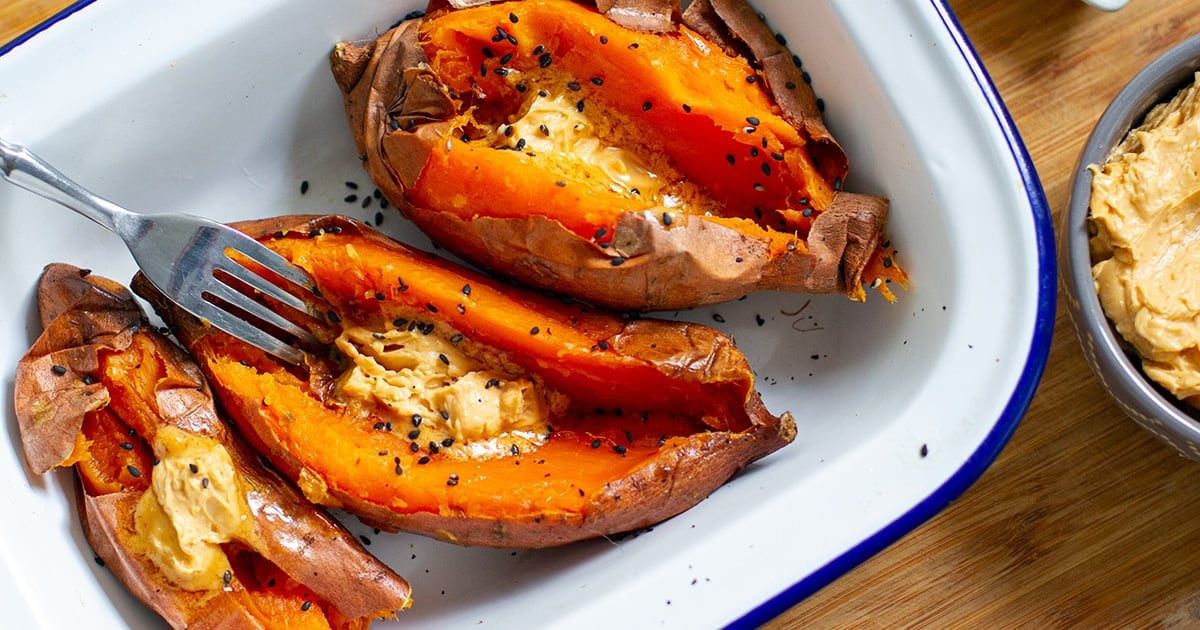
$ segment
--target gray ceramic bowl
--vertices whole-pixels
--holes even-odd
[[[1123,410],[1144,428],[1189,458],[1200,461],[1200,412],[1184,405],[1146,378],[1140,368],[1140,360],[1128,350],[1102,311],[1092,278],[1088,242],[1088,209],[1092,176],[1087,166],[1102,163],[1110,151],[1145,115],[1154,105],[1168,100],[1189,83],[1200,66],[1200,35],[1196,35],[1166,52],[1143,69],[1123,88],[1101,117],[1084,148],[1075,170],[1068,208],[1060,234],[1059,252],[1061,275],[1065,290],[1067,308],[1087,361]]]

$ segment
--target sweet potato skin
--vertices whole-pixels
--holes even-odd
[[[340,321],[351,323],[357,318],[391,319],[390,304],[398,298],[435,306],[458,331],[512,354],[545,382],[561,386],[583,406],[622,405],[634,399],[663,410],[673,405],[703,418],[704,428],[648,435],[638,422],[626,423],[633,432],[615,442],[604,435],[618,435],[613,414],[585,421],[562,420],[544,445],[508,457],[465,462],[443,462],[433,453],[411,451],[400,430],[356,432],[338,412],[340,402],[320,398],[323,357],[311,355],[307,374],[292,374],[266,356],[171,308],[146,282],[134,280],[134,289],[154,303],[198,360],[234,421],[285,476],[297,480],[314,501],[348,510],[375,527],[420,533],[463,545],[528,548],[545,547],[637,529],[664,520],[696,504],[748,464],[792,442],[796,429],[790,413],[777,417],[766,411],[753,387],[753,374],[729,339],[708,327],[652,320],[626,320],[512,287],[414,252],[355,221],[339,217],[282,217],[234,225],[307,268]],[[388,454],[375,477],[354,477],[328,464],[331,460],[369,461],[379,452]],[[517,479],[542,482],[541,470],[566,477],[550,496],[538,498]],[[411,279],[399,294],[373,284],[369,273],[376,268]],[[346,250],[361,259],[358,269],[335,268],[331,258]],[[339,440],[362,443],[345,451],[309,452],[306,442],[322,448]],[[606,470],[602,479],[570,478],[571,470],[584,466]],[[453,289],[450,296],[421,293],[421,285],[436,282]],[[359,418],[357,426],[383,426],[382,419]],[[531,335],[528,321],[540,322],[544,334]],[[464,302],[465,308],[446,308],[446,297]],[[445,484],[447,470],[456,473],[455,484]],[[404,259],[416,257],[415,267],[401,267]],[[469,303],[457,289],[470,286]],[[536,349],[527,343],[559,344]],[[365,280],[337,284],[364,274]],[[311,433],[328,430],[328,439]]]
[[[627,211],[612,223],[602,223],[585,233],[578,226],[566,225],[561,215],[532,209],[538,205],[584,208],[599,203],[595,194],[582,190],[574,195],[543,181],[529,198],[531,209],[525,216],[495,216],[492,207],[510,205],[509,179],[498,171],[525,173],[522,186],[531,186],[533,167],[515,151],[494,158],[509,165],[474,169],[458,136],[463,123],[456,95],[432,69],[418,36],[422,21],[414,18],[366,44],[340,43],[331,54],[332,71],[343,91],[347,119],[365,168],[385,196],[434,241],[474,264],[534,286],[578,297],[591,303],[624,310],[674,310],[735,299],[753,291],[772,290],[802,293],[839,293],[862,300],[865,268],[880,245],[889,206],[885,198],[836,191],[813,220],[800,209],[781,211],[790,227],[782,230],[746,215],[724,218],[677,212],[667,222],[656,212]],[[785,118],[807,139],[806,150],[819,158],[815,167],[826,182],[840,182],[847,170],[846,156],[824,125],[815,97],[788,53],[759,19],[747,22],[744,2],[715,2],[683,13],[683,22],[724,37],[727,46],[756,60]],[[656,23],[677,13],[671,3],[600,2],[611,18],[626,5],[651,33],[667,29]],[[475,213],[456,214],[445,209],[445,200],[463,191],[487,191],[486,198],[469,203]],[[600,244],[590,233],[600,228],[612,232],[612,241]]]
[[[211,392],[196,364],[178,347],[147,325],[131,294],[121,285],[68,265],[54,263],[46,268],[38,284],[39,313],[46,329],[18,365],[15,383],[18,423],[29,466],[36,473],[71,464],[81,456],[76,446],[87,412],[111,406],[143,404],[136,419],[125,416],[140,437],[121,437],[128,442],[152,441],[156,431],[169,426],[214,440],[228,451],[245,487],[245,500],[250,510],[258,554],[334,607],[329,613],[344,627],[365,627],[372,617],[389,616],[409,605],[409,584],[363,549],[353,536],[264,465],[216,413]],[[97,555],[129,590],[174,627],[261,627],[261,622],[234,593],[239,578],[231,577],[232,588],[216,592],[184,590],[174,584],[137,550],[132,515],[153,468],[145,465],[146,474],[135,475],[142,485],[96,495],[81,483],[77,494],[79,515],[85,534]],[[158,370],[148,379],[126,373],[115,379],[104,371],[107,360],[134,351],[139,370]],[[138,388],[145,382],[158,383],[150,392]]]

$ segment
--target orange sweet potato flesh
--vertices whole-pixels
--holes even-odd
[[[890,297],[884,282],[906,280],[880,239],[888,208],[887,199],[840,191],[848,160],[823,123],[812,91],[790,58],[763,40],[783,49],[760,19],[747,24],[742,13],[717,2],[723,11],[685,12],[683,18],[720,41],[673,21],[677,3],[601,2],[609,17],[571,0],[521,0],[455,10],[433,3],[426,17],[405,21],[373,42],[338,44],[331,57],[333,72],[344,93],[347,117],[366,169],[384,194],[438,243],[478,265],[537,286],[620,309],[676,309],[728,300],[758,290],[845,294],[861,300],[863,283],[876,284]]]
[[[171,308],[145,281],[135,280],[134,288],[155,304],[199,362],[234,421],[280,471],[297,482],[314,501],[353,512],[375,527],[420,533],[464,545],[543,547],[642,528],[672,516],[697,503],[748,464],[790,443],[796,431],[791,415],[770,415],[754,389],[753,373],[730,339],[705,326],[648,319],[630,319],[499,282],[391,240],[360,223],[341,217],[283,217],[235,225],[310,272],[325,299],[331,324],[382,331],[428,326],[451,344],[471,344],[473,358],[566,396],[567,402],[552,409],[545,432],[530,442],[476,456],[472,443],[431,444],[422,435],[429,423],[417,426],[381,405],[353,400],[338,392],[346,357],[328,348],[312,348],[305,367],[289,367]]]
[[[47,266],[36,289],[44,331],[18,365],[15,382],[17,420],[27,461],[34,473],[74,465],[79,483],[78,510],[86,537],[100,559],[132,593],[174,627],[210,628],[366,628],[373,618],[390,616],[409,605],[409,584],[367,553],[354,537],[267,467],[216,413],[212,394],[195,363],[178,347],[147,325],[131,293],[119,284],[62,263]],[[158,470],[154,438],[168,427],[216,441],[229,453],[251,515],[253,548],[233,541],[224,545],[232,567],[224,586],[215,590],[190,590],[176,584],[142,552],[146,540],[134,524],[136,507]]]

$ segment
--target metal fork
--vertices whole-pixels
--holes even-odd
[[[292,336],[302,343],[316,343],[316,339],[310,332],[254,299],[216,273],[220,271],[271,298],[303,313],[312,313],[306,302],[229,256],[234,251],[311,295],[316,287],[306,273],[252,238],[230,227],[202,217],[177,213],[141,214],[129,211],[86,190],[25,148],[0,139],[0,173],[10,182],[69,208],[110,230],[122,238],[143,273],[164,295],[182,309],[223,331],[292,364],[299,364],[304,356],[301,351],[230,308],[239,310]]]

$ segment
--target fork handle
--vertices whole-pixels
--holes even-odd
[[[116,222],[120,217],[132,213],[117,205],[88,191],[23,146],[10,143],[0,137],[0,174],[11,183],[69,208],[118,234]]]

